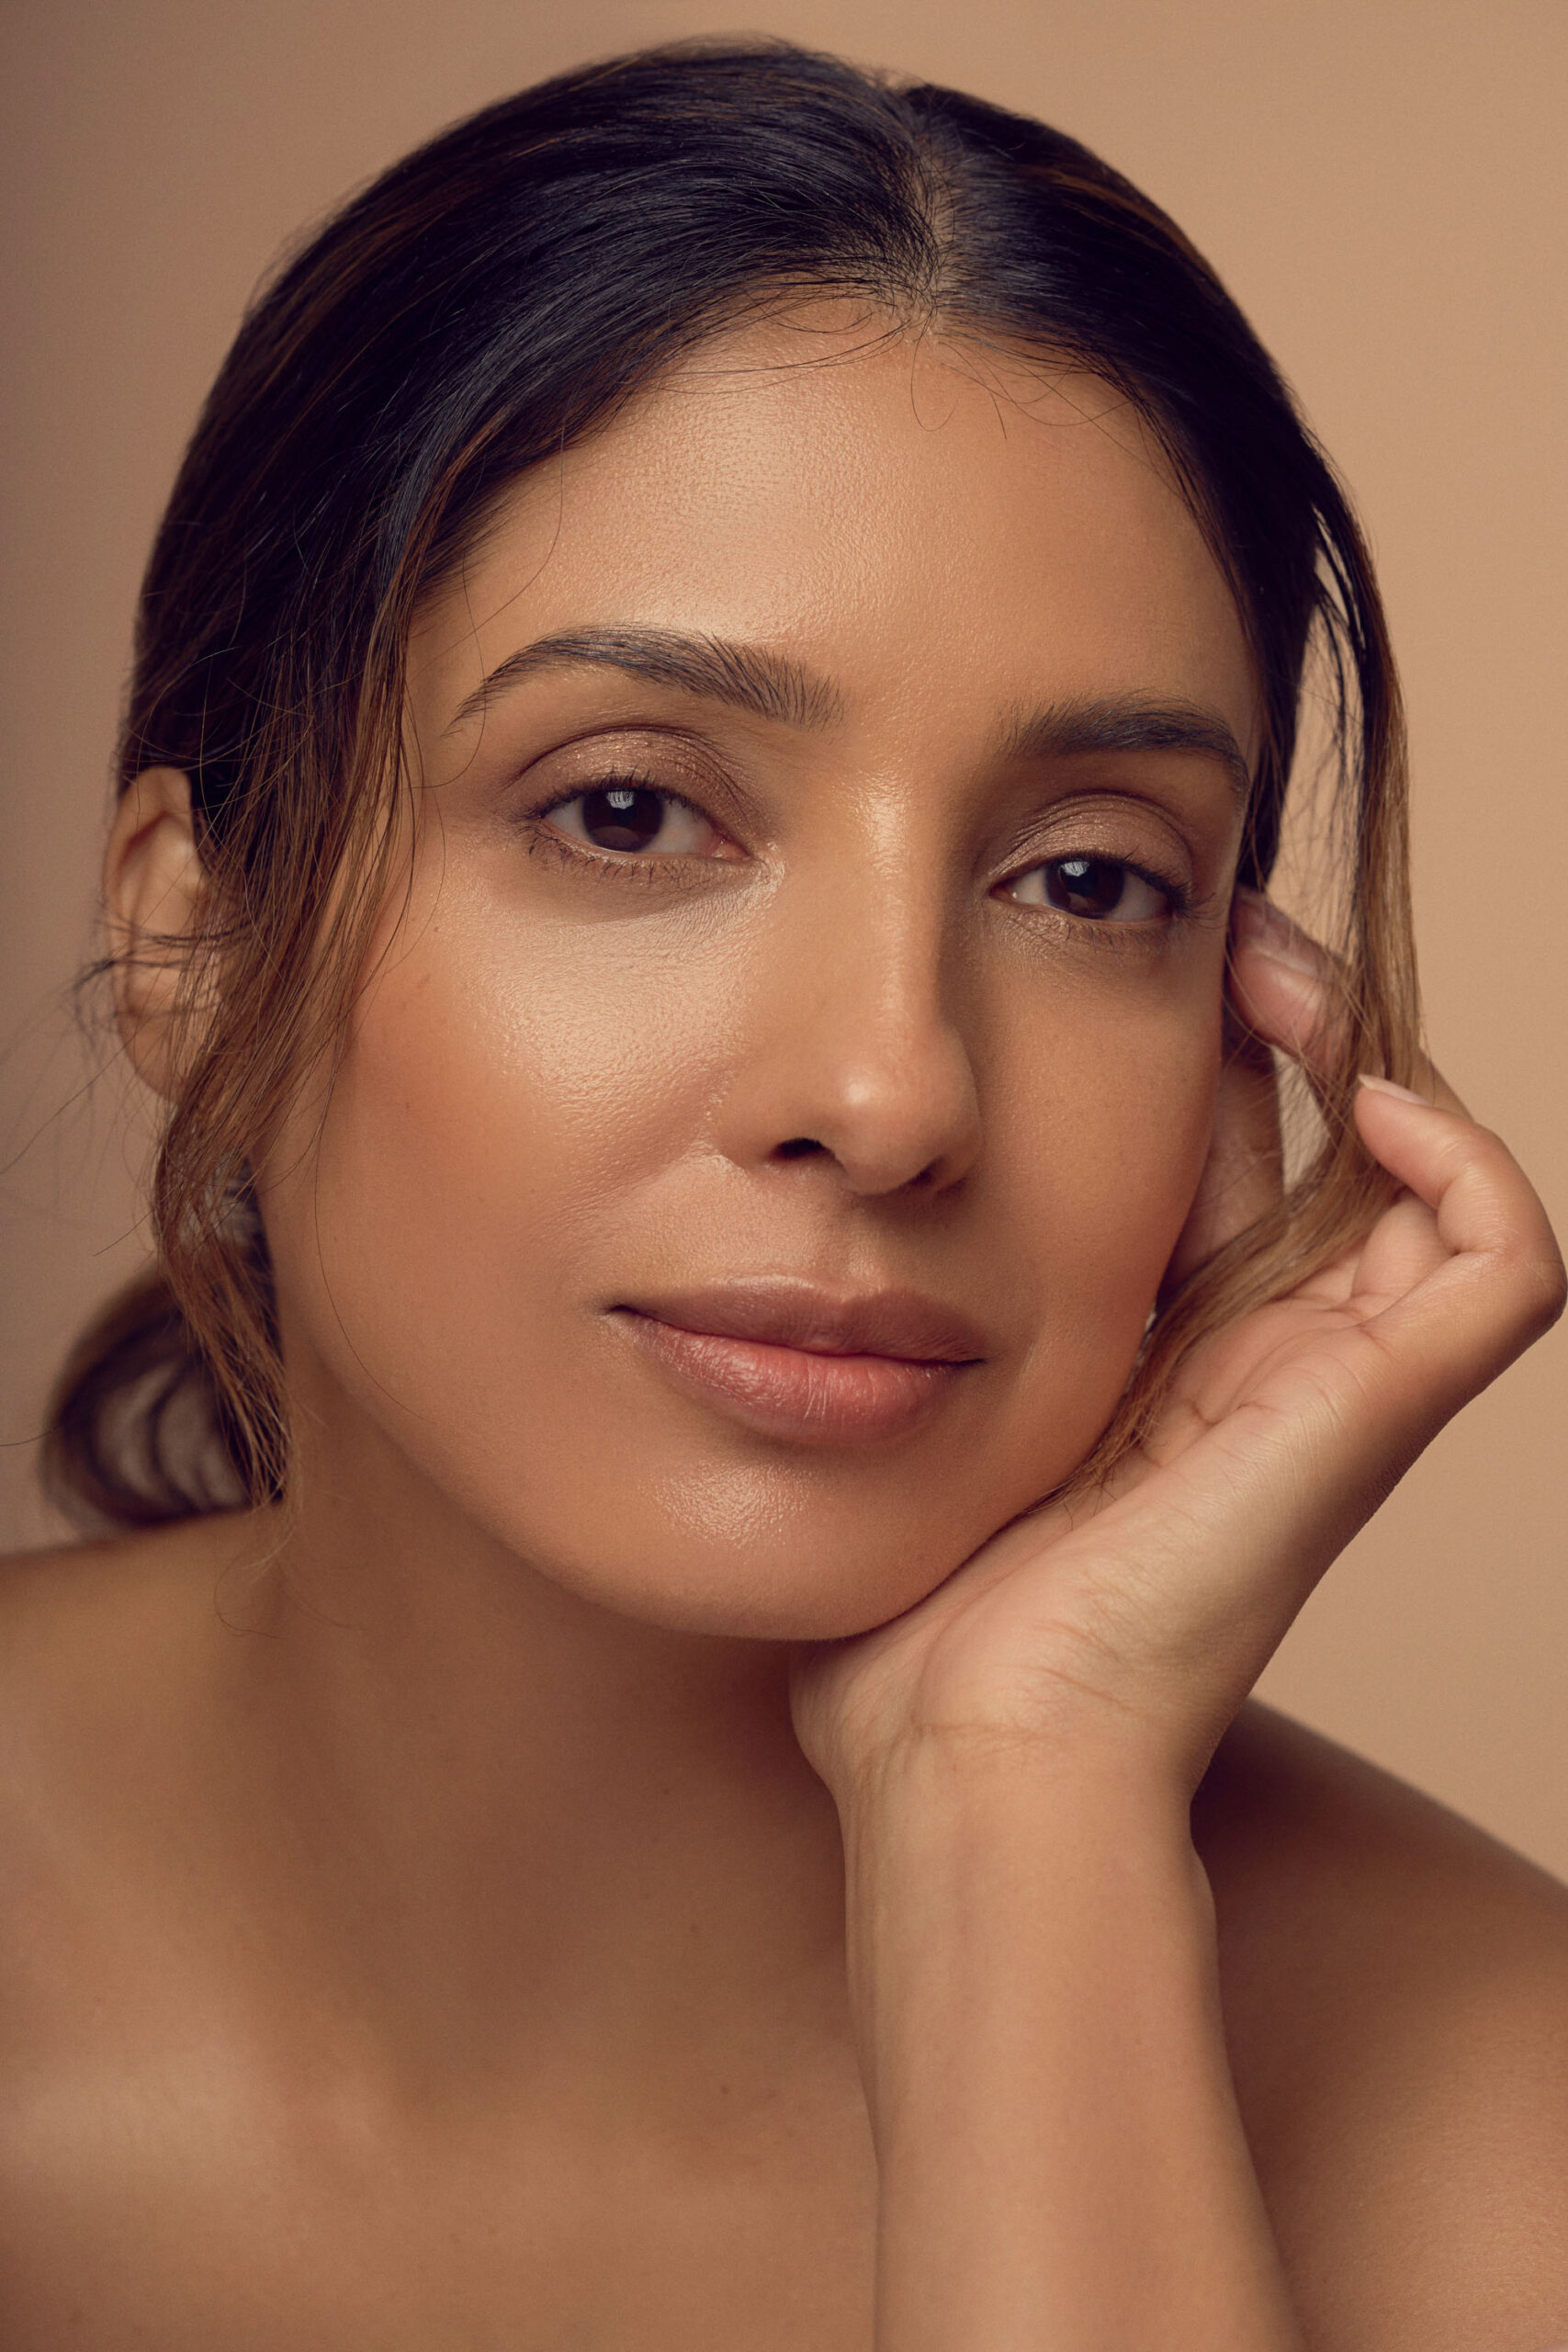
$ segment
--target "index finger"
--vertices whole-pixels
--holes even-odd
[[[1235,891],[1232,920],[1231,992],[1239,1012],[1256,1036],[1298,1058],[1311,1076],[1326,1076],[1339,1064],[1346,1000],[1342,970],[1336,958],[1263,895],[1244,887]],[[1469,1116],[1465,1104],[1424,1052],[1411,1078],[1415,1091],[1434,1105]]]

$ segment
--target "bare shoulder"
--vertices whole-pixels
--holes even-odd
[[[94,1697],[127,1689],[129,1670],[142,1663],[152,1669],[165,1662],[170,1643],[188,1634],[193,1592],[218,1594],[223,1577],[241,1552],[237,1535],[249,1515],[191,1521],[133,1534],[8,1555],[0,1566],[0,1723],[24,1721],[39,1713],[62,1679],[88,1704]]]
[[[1194,1810],[1195,1831],[1215,1894],[1226,2028],[1245,2122],[1315,2352],[1365,2347],[1540,2352],[1568,2341],[1568,1888],[1389,1774],[1262,1707],[1249,1705],[1222,1747]]]
[[[134,1818],[145,1833],[155,1792],[169,1778],[170,1752],[212,1640],[244,1521],[238,1518],[195,1521],[135,1535],[11,1556],[0,1562],[0,1903],[16,1891],[16,1871],[69,1850],[82,1862],[90,1848],[111,1845]]]
[[[211,1589],[241,1565],[254,1558],[264,1514],[243,1512],[192,1519],[133,1532],[0,1556],[0,1674],[6,1673],[23,1655],[33,1657],[83,1637],[96,1653],[104,1650],[106,1620],[143,1623],[151,1634],[167,1608],[183,1617],[194,1588]]]

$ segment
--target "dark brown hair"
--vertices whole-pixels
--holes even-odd
[[[155,1265],[83,1336],[57,1388],[44,1462],[51,1493],[85,1523],[141,1525],[287,1490],[288,1429],[266,1250],[248,1172],[313,1057],[332,1052],[363,970],[370,925],[394,880],[391,813],[402,783],[403,656],[412,617],[519,474],[587,433],[694,343],[743,313],[820,291],[852,296],[894,321],[1023,344],[1106,379],[1149,419],[1230,581],[1255,659],[1266,720],[1239,878],[1266,882],[1278,853],[1309,648],[1325,664],[1342,789],[1345,1006],[1338,1066],[1320,1086],[1321,1136],[1280,1207],[1164,1302],[1098,1465],[1131,1439],[1193,1340],[1347,1242],[1380,1188],[1348,1116],[1358,1068],[1407,1074],[1416,1039],[1398,696],[1371,564],[1343,493],[1262,347],[1204,261],[1156,206],[1068,136],[939,86],[901,85],[785,45],[717,43],[657,50],[570,74],[503,101],[434,139],[356,197],[286,266],[247,316],[186,451],[145,576],[119,766],[120,789],[157,763],[189,775],[207,881],[205,928],[184,959],[187,1046],[152,1179]]]

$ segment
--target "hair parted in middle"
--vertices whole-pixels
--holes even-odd
[[[863,303],[871,331],[932,331],[1094,374],[1133,403],[1153,431],[1232,589],[1255,665],[1264,721],[1238,879],[1261,888],[1277,859],[1309,648],[1325,662],[1338,752],[1343,986],[1336,1067],[1317,1089],[1322,1134],[1278,1206],[1161,1302],[1123,1403],[1082,1476],[1100,1476],[1140,1433],[1192,1344],[1346,1246],[1388,1188],[1357,1140],[1348,1109],[1359,1069],[1408,1078],[1418,1041],[1405,862],[1403,738],[1397,686],[1370,560],[1345,496],[1261,345],[1209,266],[1161,210],[1071,137],[943,87],[902,84],[783,43],[716,41],[654,50],[572,72],[494,105],[431,141],[358,195],[290,259],[251,310],[214,386],[180,469],[144,581],[118,780],[165,764],[189,776],[206,881],[203,927],[183,955],[184,1052],[152,1182],[156,1263],[81,1340],[57,1390],[45,1468],[55,1497],[87,1524],[133,1526],[288,1491],[289,1432],[270,1272],[249,1180],[307,1070],[332,1065],[397,867],[399,796],[406,793],[404,656],[415,612],[463,560],[517,478],[581,438],[715,331],[827,294]]]

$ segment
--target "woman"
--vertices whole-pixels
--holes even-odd
[[[1564,1277],[1529,1186],[1417,1056],[1405,904],[1397,693],[1368,561],[1343,498],[1243,319],[1168,220],[1072,141],[942,90],[887,88],[825,58],[751,46],[658,52],[564,78],[463,124],[378,181],[298,256],[247,321],[193,441],[148,571],[107,878],[109,957],[125,1049],[169,1109],[153,1194],[158,1267],[82,1341],[58,1394],[49,1474],[103,1540],[15,1565],[6,1589],[5,2260],[11,2345],[1030,2347],[1541,2346],[1568,2335],[1568,1909],[1561,1889],[1389,1781],[1246,1701],[1314,1581],[1441,1423],[1556,1316]],[[1337,688],[1345,788],[1332,958],[1269,904],[1305,675]],[[1309,1124],[1281,1147],[1275,1064],[1305,1073]]]

